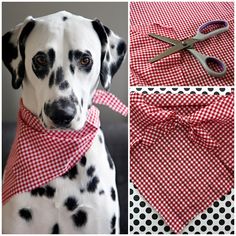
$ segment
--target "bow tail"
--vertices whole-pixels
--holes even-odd
[[[207,148],[211,149],[219,146],[215,140],[211,138],[209,134],[204,130],[198,127],[191,127],[190,131],[189,132],[189,136],[191,140]]]

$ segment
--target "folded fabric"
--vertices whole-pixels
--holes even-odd
[[[130,73],[131,71],[130,86],[138,86],[171,86],[175,85],[182,86],[215,86],[234,85],[234,7],[233,2],[141,2],[132,2],[130,6]],[[199,43],[195,45],[196,50],[203,54],[216,57],[225,62],[227,66],[227,72],[225,76],[219,79],[212,77],[203,69],[201,65],[188,51],[184,51],[173,54],[161,60],[151,64],[149,60],[167,49],[170,45],[147,35],[153,33],[160,35],[169,37],[180,40],[194,36],[199,26],[211,20],[216,20],[217,18],[229,21],[229,30],[226,32]]]
[[[33,115],[30,111],[25,108],[21,99],[18,117],[16,135],[14,142],[11,149],[4,174],[3,193],[2,200],[4,205],[13,195],[23,192],[30,191],[35,188],[44,185],[55,178],[64,174],[80,161],[81,158],[91,146],[94,138],[100,125],[99,115],[99,111],[94,105],[89,109],[86,123],[82,130],[77,131],[67,130],[58,130],[46,129],[41,123],[37,116]],[[105,105],[127,117],[128,110],[126,106],[113,95],[110,93],[99,90],[97,90],[93,98],[93,103]]]
[[[130,169],[132,182],[144,197],[163,217],[166,222],[174,232],[179,233],[192,218],[210,206],[213,202],[229,192],[233,185],[234,181],[233,159],[234,153],[233,147],[234,141],[234,98],[233,93],[229,96],[181,94],[148,94],[131,93],[130,98],[130,159],[131,165]]]

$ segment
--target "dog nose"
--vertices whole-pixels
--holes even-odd
[[[52,120],[55,125],[62,127],[68,126],[75,116],[76,112],[76,108],[74,104],[69,101],[64,101],[66,100],[60,101],[54,102],[51,104],[47,104],[44,110],[45,110],[45,114]]]

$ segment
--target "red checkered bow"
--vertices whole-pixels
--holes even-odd
[[[234,125],[233,121],[234,115],[234,98],[233,93],[227,96],[180,94],[144,94],[132,93],[130,99],[130,159],[131,165],[130,169],[132,181],[139,191],[150,204],[162,215],[166,222],[174,232],[179,233],[188,222],[195,216],[209,207],[212,203],[230,190],[233,185],[233,141]]]
[[[94,105],[89,109],[86,123],[82,130],[78,131],[73,131],[51,130],[44,128],[41,124],[38,118],[24,107],[21,100],[17,124],[16,136],[10,152],[4,174],[3,193],[2,201],[4,205],[12,196],[18,193],[30,191],[49,182],[55,178],[64,174],[75,165],[90,147],[100,125],[99,115],[99,111]],[[98,90],[97,90],[92,101],[95,103],[109,106],[113,110],[120,113],[124,116],[126,116],[128,112],[127,108],[120,100],[110,93]]]

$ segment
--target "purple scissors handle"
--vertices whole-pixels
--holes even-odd
[[[223,20],[214,20],[212,21],[206,22],[206,23],[202,25],[198,28],[197,33],[193,38],[194,39],[198,39],[196,40],[202,41],[214,36],[215,36],[224,32],[228,31],[229,27],[229,25],[227,21]],[[222,25],[222,27],[215,30],[211,31],[208,33],[204,33],[204,29],[205,30],[211,26],[215,26],[213,25]]]

